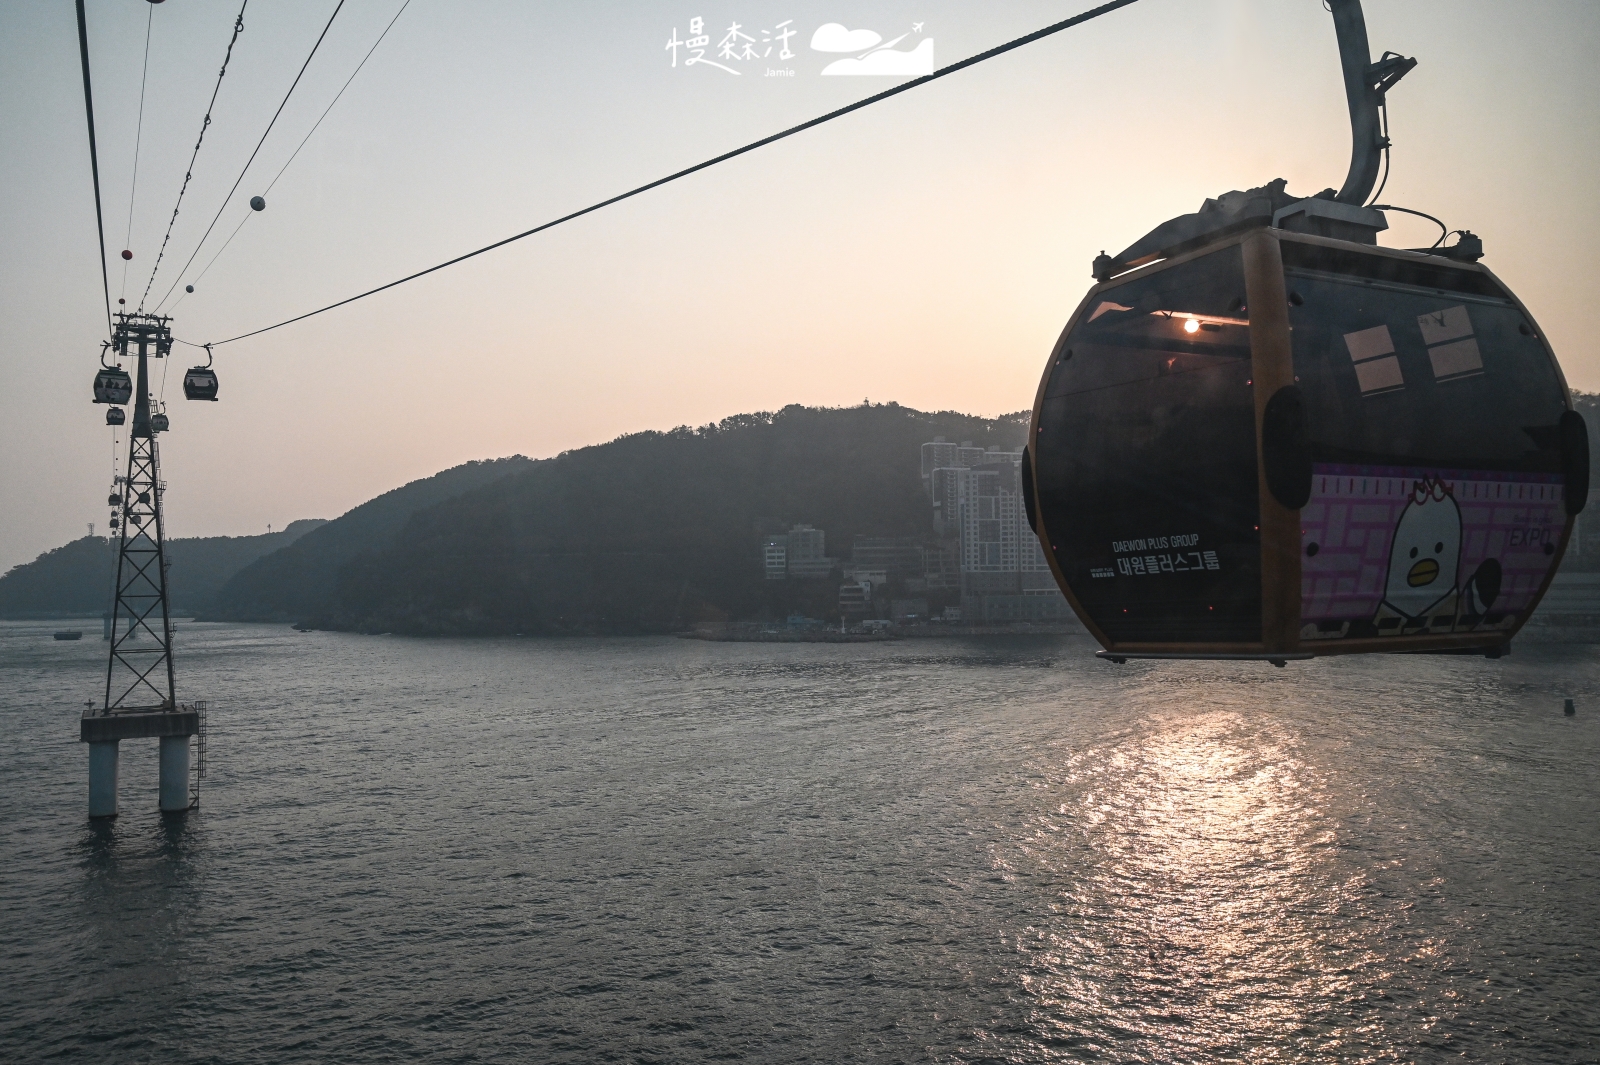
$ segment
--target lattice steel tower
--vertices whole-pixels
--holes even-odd
[[[91,702],[81,721],[80,740],[89,744],[89,816],[116,817],[119,743],[122,739],[156,738],[160,739],[160,808],[170,813],[187,809],[198,801],[190,786],[190,736],[201,735],[202,762],[204,704],[180,705],[176,702],[171,619],[168,599],[158,435],[167,429],[166,414],[153,410],[149,392],[149,359],[169,357],[172,341],[168,317],[118,313],[110,346],[117,360],[136,359],[136,377],[131,383],[123,369],[104,366],[96,379],[96,402],[121,403],[134,400],[127,466],[110,499],[118,526],[119,546],[104,698],[99,709]],[[110,424],[121,424],[123,412],[114,408],[107,417]]]
[[[120,539],[112,616],[111,645],[102,713],[172,710],[175,706],[175,685],[171,641],[172,632],[166,578],[162,500],[164,486],[159,474],[157,423],[153,423],[148,386],[148,357],[167,358],[172,342],[166,318],[119,314],[113,341],[118,358],[128,358],[137,344],[134,408],[126,472],[119,485]]]

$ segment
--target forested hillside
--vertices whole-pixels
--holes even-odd
[[[788,407],[776,413],[741,414],[714,425],[624,436],[609,443],[570,452],[418,512],[390,542],[349,558],[328,585],[328,595],[296,619],[318,627],[421,633],[662,632],[696,619],[777,615],[792,607],[798,584],[817,583],[827,598],[837,597],[837,582],[764,582],[759,547],[762,533],[804,522],[825,530],[830,554],[846,558],[854,536],[927,537],[932,514],[920,479],[920,445],[936,436],[1010,448],[1024,442],[1026,414],[986,419],[951,412],[926,413],[892,404],[839,409]],[[308,553],[336,530],[337,522],[274,558]]]
[[[34,562],[16,566],[0,577],[0,618],[98,615],[107,608],[116,558],[115,541],[86,536],[38,557]],[[189,614],[206,608],[222,585],[238,571],[261,556],[288,545],[325,522],[319,519],[295,521],[279,532],[254,536],[171,539],[165,545],[169,566],[169,593],[175,613]]]
[[[341,566],[360,554],[386,548],[418,510],[537,466],[535,462],[519,455],[509,458],[471,462],[407,484],[361,504],[284,549],[262,557],[236,573],[214,597],[202,617],[224,620],[296,620],[327,610],[333,603]]]

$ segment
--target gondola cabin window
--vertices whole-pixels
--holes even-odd
[[[1041,402],[1037,439],[1039,516],[1055,559],[1082,608],[1113,641],[1256,641],[1261,633],[1259,508],[1249,320],[1240,248],[1236,245],[1102,288],[1087,302],[1059,344]]]

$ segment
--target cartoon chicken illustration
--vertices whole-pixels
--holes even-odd
[[[1462,535],[1462,518],[1450,487],[1437,478],[1429,477],[1414,483],[1411,497],[1398,520],[1391,546],[1384,595],[1373,619],[1381,636],[1455,631],[1460,610],[1458,576]]]

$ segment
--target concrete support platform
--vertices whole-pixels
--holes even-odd
[[[160,810],[169,812],[185,810],[189,807],[189,783],[190,737],[199,733],[199,712],[186,708],[174,710],[156,710],[106,714],[87,713],[81,718],[80,741],[89,744],[89,817],[94,818],[114,818],[118,812],[117,786],[118,778],[119,742],[125,739],[156,739],[160,740],[159,783]]]
[[[199,732],[199,713],[191,709],[178,709],[105,714],[86,714],[81,718],[80,741],[88,743],[106,742],[131,739],[193,736]]]

